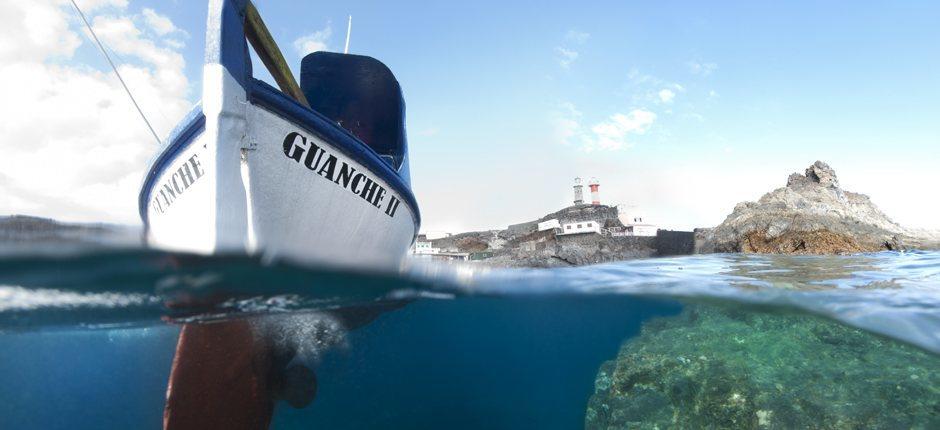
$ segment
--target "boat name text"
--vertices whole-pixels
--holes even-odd
[[[205,173],[198,159],[198,154],[193,154],[190,158],[183,163],[161,186],[154,190],[156,195],[153,197],[151,205],[158,213],[162,214],[186,191]]]
[[[390,217],[394,217],[402,200],[387,192],[385,188],[362,172],[357,172],[356,168],[339,159],[304,136],[297,132],[288,133],[283,142],[283,151],[286,156],[327,180],[359,196],[373,206],[382,210]],[[383,205],[387,194],[388,199]]]

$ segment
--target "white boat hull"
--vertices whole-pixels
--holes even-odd
[[[203,73],[203,103],[174,132],[152,166],[141,192],[141,215],[145,224],[148,243],[162,249],[200,253],[246,253],[310,264],[389,270],[398,269],[417,233],[419,218],[407,181],[407,161],[396,171],[368,149],[350,144],[352,136],[334,124],[323,125],[323,118],[294,106],[249,78],[236,79],[224,59],[217,63],[207,62]]]

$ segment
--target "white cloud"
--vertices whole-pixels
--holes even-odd
[[[590,38],[590,34],[571,29],[564,36],[565,43],[561,46],[554,47],[557,55],[556,59],[562,68],[568,69],[574,61],[578,59],[580,53],[570,46],[573,45],[582,45]]]
[[[103,7],[113,7],[123,9],[128,6],[128,0],[78,0],[78,3],[85,13],[89,13]],[[69,0],[57,0],[59,4],[71,7]]]
[[[308,54],[318,51],[324,51],[328,50],[328,46],[332,33],[332,29],[331,22],[328,22],[326,27],[313,33],[300,37],[293,42],[293,45],[299,56],[303,57]]]
[[[649,74],[645,74],[633,67],[627,74],[628,88],[631,93],[633,103],[638,105],[654,103],[657,104],[668,104],[672,103],[677,95],[685,92],[686,88],[681,84],[665,80]]]
[[[427,137],[431,137],[436,135],[439,133],[439,129],[435,127],[428,127],[430,128],[425,128],[417,131],[416,133],[418,136]]]
[[[82,32],[69,2],[30,2],[15,0],[0,0],[0,11],[5,25],[0,28],[0,90],[6,101],[0,104],[0,146],[0,213],[25,213],[77,221],[137,222],[137,192],[147,161],[156,151],[155,143],[105,60],[92,56],[87,65],[67,62],[82,43],[96,50]],[[191,106],[185,98],[189,85],[184,73],[185,62],[178,51],[159,46],[141,31],[145,17],[127,13],[125,1],[85,1],[80,3],[105,45],[121,57],[120,71],[158,133],[167,133]],[[38,19],[46,29],[30,28]],[[98,10],[112,15],[92,16]]]
[[[188,82],[182,71],[185,63],[181,54],[175,50],[156,46],[155,41],[145,36],[130,16],[98,16],[93,19],[93,27],[97,35],[106,46],[123,56],[135,57],[154,69],[153,71],[159,83],[164,86],[163,91],[173,94],[181,94],[185,92]],[[119,69],[128,69],[128,72],[121,70],[122,74],[139,74],[144,70],[139,67],[128,65],[122,65]]]
[[[558,111],[553,114],[552,123],[553,133],[553,137],[557,143],[568,145],[581,133],[580,119],[582,115],[571,102],[565,102],[560,105]]]
[[[704,76],[708,76],[709,75],[718,69],[718,65],[714,63],[705,63],[694,61],[687,63],[691,73]]]
[[[629,82],[635,85],[640,85],[649,82],[657,83],[662,81],[650,75],[642,73],[639,69],[635,68],[631,68],[627,74],[627,78]]]
[[[586,42],[590,38],[590,34],[585,32],[581,32],[576,30],[569,30],[564,37],[566,41],[578,44],[582,44]]]
[[[559,110],[555,112],[552,119],[554,138],[558,141],[565,144],[579,144],[584,151],[605,150],[616,150],[633,147],[632,136],[645,134],[652,126],[657,118],[655,113],[645,109],[634,109],[627,113],[615,113],[605,120],[587,128],[582,125],[582,118],[583,114],[570,103],[563,103]]]
[[[675,99],[676,93],[669,89],[661,89],[658,93],[659,100],[663,103],[669,104]]]
[[[556,52],[558,55],[558,61],[560,66],[567,69],[579,56],[579,53],[576,51],[562,47],[556,47]]]
[[[175,50],[180,50],[185,47],[185,43],[181,41],[174,39],[164,39],[164,44],[168,47]]]
[[[635,109],[627,114],[619,113],[614,114],[607,120],[596,125],[591,129],[594,134],[593,146],[600,149],[616,150],[633,145],[628,139],[630,135],[644,134],[650,128],[657,117],[656,113],[643,109]]]
[[[162,36],[179,31],[179,30],[169,18],[163,15],[156,13],[153,9],[145,8],[142,12],[146,23],[155,33]]]
[[[0,4],[0,14],[3,18],[3,24],[0,28],[0,59],[6,62],[34,61],[48,57],[70,57],[81,42],[78,35],[68,31],[68,17],[54,4],[43,2],[34,2],[11,0],[2,0]]]

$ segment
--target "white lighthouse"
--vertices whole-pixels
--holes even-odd
[[[599,182],[597,178],[592,178],[589,185],[591,191],[592,203],[594,205],[600,205],[599,190]]]
[[[576,177],[574,180],[574,204],[577,205],[583,204],[583,188],[582,181],[580,177]]]

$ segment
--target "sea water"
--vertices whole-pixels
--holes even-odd
[[[400,275],[311,268],[241,256],[204,257],[143,250],[97,250],[89,252],[6,254],[0,263],[0,428],[161,428],[168,377],[181,324],[246,318],[317,373],[318,395],[308,406],[296,409],[281,401],[275,407],[272,428],[873,428],[940,428],[940,252],[891,252],[846,256],[799,256],[713,255],[641,260],[565,269],[494,269],[483,266],[414,262]],[[203,304],[195,308],[167,305],[180,301]]]

